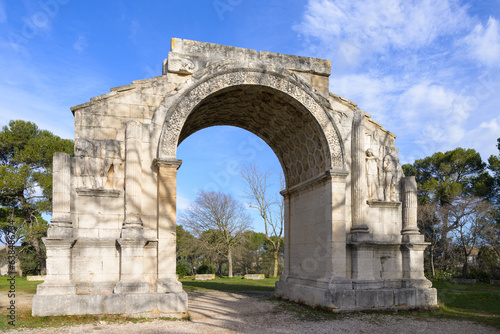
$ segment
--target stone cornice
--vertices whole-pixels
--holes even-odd
[[[122,192],[121,190],[107,189],[92,189],[80,188],[76,188],[76,191],[78,195],[82,196],[103,197],[115,197],[115,198],[120,196]]]
[[[401,202],[392,202],[373,200],[367,200],[366,203],[371,207],[399,207],[401,206]]]

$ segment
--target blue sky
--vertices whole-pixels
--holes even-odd
[[[236,0],[180,1],[84,1],[68,0],[12,1],[0,0],[0,127],[12,119],[30,120],[64,138],[73,138],[73,118],[69,108],[109,91],[111,87],[126,85],[132,81],[160,75],[162,61],[167,57],[171,38],[176,37],[275,52],[326,58],[332,61],[330,91],[354,101],[387,129],[396,134],[402,163],[460,146],[478,150],[484,159],[496,152],[495,143],[500,134],[500,0],[469,1],[337,0],[284,1]],[[197,132],[180,145],[177,156],[185,162],[179,171],[178,207],[183,210],[200,189],[228,191],[241,198],[244,186],[236,170],[250,161],[264,168],[280,169],[275,155],[262,141],[246,131],[228,127],[216,127]],[[255,229],[262,230],[261,224],[256,220]]]

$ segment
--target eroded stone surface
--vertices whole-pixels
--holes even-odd
[[[72,108],[75,119],[75,157],[57,153],[54,159],[54,214],[45,243],[47,250],[47,279],[38,288],[33,304],[33,315],[94,314],[126,314],[132,316],[169,316],[187,311],[187,296],[175,275],[176,201],[176,173],[182,162],[177,155],[177,146],[194,132],[210,126],[231,125],[246,129],[263,139],[277,155],[285,175],[286,187],[283,191],[285,210],[285,269],[276,286],[276,295],[293,300],[343,310],[427,307],[436,305],[436,293],[423,274],[423,254],[426,244],[416,228],[416,197],[414,180],[403,175],[394,141],[395,137],[352,102],[329,92],[330,61],[265,52],[186,40],[173,39],[169,58],[164,62],[163,75],[112,89],[110,93],[92,98],[89,102]]]

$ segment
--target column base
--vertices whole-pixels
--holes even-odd
[[[187,316],[188,306],[187,293],[183,292],[163,294],[158,293],[120,294],[115,293],[79,295],[38,295],[33,296],[32,313],[33,316],[85,315],[88,314],[96,315],[105,314],[122,314],[128,317],[147,317],[151,318],[166,317],[174,317],[181,318]]]
[[[156,291],[159,293],[177,293],[183,291],[182,287],[182,283],[180,282],[176,279],[158,279],[156,287]]]
[[[115,286],[113,290],[114,294],[140,294],[149,293],[150,291],[150,287],[149,283],[145,282],[129,282],[119,281]]]
[[[76,285],[73,283],[59,283],[55,282],[53,283],[49,282],[45,282],[43,283],[38,285],[37,287],[36,294],[39,295],[72,295],[76,294]]]
[[[353,289],[353,285],[361,282],[352,282],[351,289],[328,289],[311,285],[309,281],[303,284],[297,283],[298,279],[294,279],[292,283],[290,280],[276,282],[275,296],[293,301],[307,304],[311,306],[319,306],[328,308],[336,312],[358,311],[365,310],[375,310],[425,308],[437,307],[437,293],[436,289],[411,287],[405,288],[368,288],[369,285],[365,285],[366,289],[362,289],[360,285]],[[377,280],[376,285],[381,285]],[[404,286],[402,281],[400,286]]]

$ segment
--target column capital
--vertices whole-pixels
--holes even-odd
[[[161,159],[155,158],[153,161],[154,164],[159,167],[162,166],[166,167],[173,166],[171,167],[176,167],[176,169],[180,168],[181,164],[182,164],[182,160],[176,159],[170,159],[164,160],[166,159]]]

